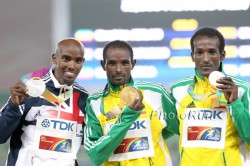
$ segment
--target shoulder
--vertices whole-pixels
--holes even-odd
[[[227,75],[227,76],[232,78],[233,82],[239,87],[244,89],[249,90],[250,86],[249,82],[240,78],[230,75]]]
[[[73,87],[74,91],[78,91],[77,92],[89,95],[89,94],[82,86],[75,82],[74,81]]]
[[[182,79],[178,80],[174,82],[170,85],[170,89],[174,89],[174,88],[188,85],[193,81],[194,77],[195,76],[188,76],[190,77],[186,77]]]
[[[249,87],[249,82],[240,78],[230,75],[227,75],[227,76],[232,78],[232,79],[236,85],[248,85]]]
[[[161,93],[167,92],[165,88],[162,84],[158,83],[151,82],[141,81],[135,81],[135,86],[139,87],[137,88],[143,90],[148,90],[156,92]]]
[[[99,90],[101,91],[95,92],[88,97],[88,100],[98,100],[98,99],[103,97],[103,90]]]

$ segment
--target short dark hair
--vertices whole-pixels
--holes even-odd
[[[217,30],[213,28],[205,27],[203,28],[202,28],[195,32],[191,38],[190,43],[192,51],[193,53],[194,51],[194,39],[198,36],[205,36],[212,37],[217,36],[220,42],[219,48],[219,52],[222,53],[224,51],[225,45],[225,40],[222,34]]]
[[[108,43],[104,46],[103,53],[103,58],[104,62],[106,62],[107,50],[112,47],[113,48],[127,48],[129,50],[130,54],[131,60],[133,60],[133,50],[130,44],[124,41],[120,40],[116,40],[112,41]]]

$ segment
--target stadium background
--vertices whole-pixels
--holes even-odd
[[[168,0],[148,0],[146,1],[130,0],[45,0],[41,1],[27,0],[4,0],[0,2],[0,40],[0,106],[2,107],[9,95],[9,87],[15,83],[21,76],[34,70],[40,69],[51,64],[50,58],[57,42],[65,37],[77,37],[86,46],[86,56],[87,60],[77,81],[91,93],[102,88],[106,81],[106,74],[100,69],[99,61],[102,56],[102,48],[106,42],[116,39],[121,39],[126,40],[133,46],[137,63],[133,73],[135,79],[157,82],[161,83],[168,88],[170,83],[180,78],[188,76],[193,73],[193,64],[190,57],[189,39],[195,30],[201,27],[207,26],[216,28],[222,32],[226,39],[226,44],[227,58],[225,61],[225,68],[228,73],[245,79],[250,81],[250,74],[249,70],[250,64],[250,17],[249,0],[216,0],[205,1],[184,0],[186,1],[178,0],[174,1]],[[172,157],[174,165],[178,165],[178,135],[167,141]],[[92,165],[83,148],[78,155],[80,166],[86,166]],[[0,166],[4,165],[8,147],[8,142],[0,146]],[[183,5],[186,9],[181,9]],[[177,4],[184,3],[182,6]]]

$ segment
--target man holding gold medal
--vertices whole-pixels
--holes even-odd
[[[84,133],[84,146],[91,160],[97,165],[122,165],[133,166],[138,165],[148,166],[152,165],[163,166],[171,166],[172,162],[164,139],[168,137],[174,133],[178,133],[178,122],[176,112],[173,103],[170,99],[168,93],[162,85],[154,83],[135,81],[131,76],[131,70],[135,67],[136,61],[133,57],[133,51],[130,45],[124,41],[116,40],[109,43],[104,47],[103,54],[103,59],[101,63],[103,70],[106,71],[108,82],[103,90],[93,94],[87,99],[86,114]]]
[[[53,67],[49,68],[44,68],[23,76],[20,81],[10,88],[10,98],[0,111],[0,143],[5,143],[10,137],[10,148],[6,164],[8,166],[50,166],[54,165],[67,166],[73,166],[77,165],[76,158],[76,154],[81,146],[83,132],[82,128],[86,101],[88,94],[82,87],[75,82],[75,80],[82,68],[84,61],[84,47],[78,40],[71,38],[67,38],[58,43],[56,51],[52,56]]]
[[[243,159],[247,160],[247,154],[250,158],[249,150],[246,149],[244,141],[250,145],[250,116],[249,111],[250,107],[249,102],[250,97],[249,92],[249,83],[233,76],[227,75],[223,70],[222,62],[226,55],[225,48],[225,40],[221,33],[215,29],[209,28],[202,28],[193,35],[190,42],[192,51],[190,56],[195,64],[195,75],[176,82],[171,86],[171,95],[174,99],[177,110],[180,123],[180,139],[179,143],[180,147],[180,165],[183,166],[236,166],[248,165]]]

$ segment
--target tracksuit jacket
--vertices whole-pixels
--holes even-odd
[[[82,130],[82,124],[83,124],[86,101],[88,94],[80,85],[75,82],[68,88],[73,88],[73,93],[70,98],[60,104],[56,102],[51,102],[47,100],[43,97],[38,97],[26,98],[20,105],[16,105],[12,103],[10,99],[8,101],[3,107],[0,111],[0,143],[5,143],[10,137],[10,146],[7,158],[6,165],[9,166],[29,166],[33,165],[34,160],[38,161],[38,165],[50,165],[71,166],[75,166],[75,160],[67,159],[69,160],[61,159],[54,159],[44,158],[40,155],[38,158],[34,158],[31,152],[33,148],[34,142],[34,135],[35,131],[36,119],[39,116],[50,116],[57,115],[57,111],[58,107],[61,107],[61,114],[60,119],[69,120],[77,122],[76,141],[76,148],[77,152],[80,147],[82,140],[83,131]],[[43,76],[43,80],[46,84],[46,88],[52,93],[56,96],[59,94],[62,87],[55,78],[51,69],[47,74]]]
[[[177,81],[171,85],[171,97],[173,98],[177,110],[180,123],[180,136],[179,147],[181,159],[180,160],[180,166],[235,166],[250,165],[246,163],[250,155],[245,145],[250,143],[250,105],[249,103],[250,97],[249,93],[250,89],[249,83],[233,76],[227,75],[227,76],[232,78],[235,84],[238,85],[238,99],[232,103],[228,103],[225,99],[223,93],[220,99],[222,102],[226,103],[224,107],[214,108],[212,106],[213,99],[208,97],[205,101],[201,102],[201,101],[194,100],[188,91],[192,82],[195,82],[193,92],[195,94],[211,94],[211,86],[207,78],[200,75],[195,68],[195,76],[188,77],[184,79]],[[220,71],[222,71],[222,65],[221,63]]]
[[[120,92],[124,86],[113,86],[109,81],[104,90],[95,93],[87,99],[84,134],[84,145],[91,160],[97,165],[105,165],[120,166],[124,165],[131,166],[139,165],[148,166],[152,165],[163,166],[171,166],[172,164],[170,156],[164,139],[170,136],[174,133],[178,133],[178,121],[176,117],[176,111],[167,91],[162,87],[164,86],[154,83],[134,81],[131,79],[130,83],[125,86],[133,86],[141,90],[143,97],[144,109],[140,111],[131,110],[128,106],[125,106],[121,113],[111,119],[106,114],[120,103]]]

